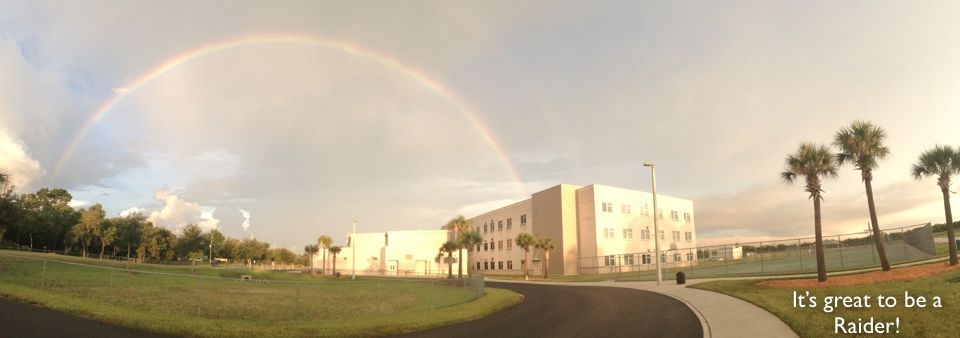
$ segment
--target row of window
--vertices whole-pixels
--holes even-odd
[[[504,231],[504,220],[500,220],[495,223],[493,222],[495,221],[491,219],[489,223],[484,223],[483,229],[483,233],[486,233],[496,231]],[[527,214],[520,214],[520,225],[524,227],[527,223]],[[512,218],[506,218],[506,229],[511,229],[513,224],[512,222]]]
[[[622,231],[622,238],[628,240],[633,240],[633,229],[629,228],[623,228]],[[604,239],[615,239],[615,228],[604,228]],[[650,240],[650,229],[641,229],[641,240]],[[681,231],[672,231],[672,238],[675,242],[681,240]],[[689,242],[693,240],[692,232],[684,232],[684,239]],[[664,234],[664,230],[660,230],[658,234],[661,240],[665,240]]]
[[[613,213],[614,211],[613,203],[607,202],[601,202],[601,210],[606,213]],[[628,215],[632,214],[632,205],[628,204],[621,204],[621,214]],[[640,209],[640,216],[649,217],[649,206],[645,203],[642,209]],[[675,221],[679,221],[679,212],[675,210],[671,210],[671,219]],[[686,223],[691,222],[692,218],[691,214],[688,212],[684,212],[683,217]],[[663,219],[663,209],[658,207],[657,214],[657,219]]]
[[[492,239],[488,242],[484,242],[482,245],[483,251],[493,250],[500,251],[504,251],[504,242],[506,245],[506,250],[511,250],[514,243],[514,239],[495,241]],[[481,245],[478,244],[476,247],[476,251],[480,252]]]
[[[495,262],[492,261],[488,262],[476,262],[476,270],[504,270],[506,267],[506,270],[513,270],[513,261],[499,261]],[[520,260],[520,266],[522,266],[524,262]]]
[[[634,254],[630,255],[614,255],[604,256],[604,266],[616,266],[637,265],[635,258],[638,254]],[[652,254],[639,254],[641,263],[639,264],[652,264]],[[683,254],[676,252],[672,254],[673,262],[683,262]],[[660,258],[662,263],[667,263],[667,253],[661,253]],[[694,257],[692,252],[688,252],[686,255],[686,261],[693,261]]]

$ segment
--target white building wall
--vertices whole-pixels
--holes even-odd
[[[470,270],[478,270],[478,262],[480,271],[496,274],[513,273],[520,273],[525,251],[515,245],[515,239],[519,233],[533,233],[534,221],[531,200],[527,199],[474,217],[468,220],[473,228],[479,231],[485,243],[471,249],[470,264]],[[533,251],[531,247],[531,262],[535,259]],[[532,267],[537,267],[538,264],[531,263]]]
[[[337,268],[341,274],[348,275],[353,272],[353,260],[354,244],[356,251],[356,275],[374,275],[408,277],[446,275],[448,270],[445,253],[443,259],[438,260],[439,249],[447,240],[447,230],[415,230],[413,231],[391,231],[384,233],[360,233],[348,235],[351,246],[344,246],[338,258]],[[453,253],[453,271],[457,274],[457,265],[458,253]],[[466,249],[464,251],[464,258],[468,257]],[[467,270],[465,265],[463,274],[467,275]]]

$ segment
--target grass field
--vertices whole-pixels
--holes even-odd
[[[759,281],[747,280],[714,281],[691,285],[691,287],[718,292],[739,298],[759,306],[780,318],[802,337],[817,337],[834,336],[834,317],[842,317],[849,321],[856,321],[859,317],[866,321],[872,316],[877,321],[894,321],[896,317],[900,318],[899,336],[908,337],[956,337],[960,331],[960,321],[957,316],[960,311],[960,270],[955,269],[951,272],[912,280],[809,289],[811,295],[816,296],[822,307],[824,296],[859,296],[868,295],[874,298],[878,295],[895,296],[898,300],[898,306],[891,308],[881,308],[874,304],[871,308],[853,309],[838,308],[833,313],[825,313],[821,309],[801,308],[794,308],[792,298],[794,288],[769,288],[756,285]],[[923,309],[903,307],[903,297],[906,290],[913,296],[923,296],[928,299],[928,307]],[[929,302],[934,295],[942,297],[943,308],[933,308]]]
[[[365,336],[407,332],[481,317],[519,302],[520,295],[505,290],[485,289],[466,280],[359,279],[355,281],[283,272],[229,270],[221,268],[132,264],[127,271],[126,263],[111,261],[3,251],[0,256],[0,294],[52,308],[127,326],[153,331],[192,336]],[[239,274],[253,274],[256,281],[240,281]],[[91,263],[110,267],[93,267],[76,263]]]

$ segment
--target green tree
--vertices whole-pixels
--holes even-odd
[[[461,235],[470,231],[471,226],[470,225],[463,215],[459,215],[452,219],[447,223],[446,227],[448,231],[454,231],[454,239],[459,243],[461,243]],[[462,245],[458,250],[458,277],[461,278],[463,277],[462,271],[463,271],[462,267],[463,263],[462,256]]]
[[[326,274],[325,266],[326,268],[326,253],[332,244],[334,240],[329,236],[325,235],[321,235],[318,239],[317,243],[319,247],[323,249],[323,254],[322,263],[321,274]]]
[[[110,226],[110,222],[104,221],[103,226],[101,226],[100,230],[97,234],[100,240],[101,244],[101,248],[99,258],[102,259],[106,247],[113,244],[117,237],[118,231],[116,227]],[[116,252],[113,253],[115,256]]]
[[[105,213],[100,204],[96,204],[87,209],[81,211],[80,222],[74,226],[73,231],[75,237],[82,246],[82,253],[83,257],[87,257],[89,247],[93,240],[97,238],[100,233],[101,224],[104,220]]]
[[[209,241],[209,236],[204,235],[203,230],[196,224],[188,224],[182,229],[181,233],[178,237],[177,242],[176,253],[178,257],[185,258],[187,257],[189,253],[196,251],[205,251],[208,249]]]
[[[534,236],[528,233],[519,233],[516,238],[516,245],[520,247],[524,250],[524,268],[523,266],[525,280],[529,280],[529,276],[530,264],[529,258],[530,250],[536,242]]]
[[[956,240],[953,224],[949,192],[951,181],[951,176],[955,174],[960,174],[960,151],[956,150],[950,146],[946,146],[936,145],[934,148],[926,151],[921,154],[918,161],[913,165],[912,170],[913,177],[917,180],[922,180],[923,178],[936,176],[938,179],[937,183],[941,190],[943,199],[945,213],[948,242],[950,265],[958,265],[957,249],[955,244]]]
[[[818,270],[818,281],[822,282],[827,280],[821,225],[821,210],[820,203],[822,199],[822,191],[821,185],[823,177],[837,177],[837,166],[833,155],[826,146],[809,143],[802,143],[795,154],[787,155],[785,162],[785,171],[781,173],[782,179],[788,183],[794,183],[800,175],[805,181],[804,190],[809,193],[814,205],[814,216],[817,266]]]
[[[217,229],[211,229],[206,237],[210,238],[209,239],[209,249],[211,257],[209,258],[212,263],[214,259],[214,253],[220,255],[221,251],[220,249],[224,244],[226,240],[225,236]]]
[[[4,235],[10,227],[12,222],[15,218],[16,210],[14,202],[16,198],[10,179],[9,173],[0,167],[0,246],[3,242]]]
[[[475,248],[478,245],[483,243],[483,238],[479,231],[475,230],[471,231],[465,232],[460,235],[459,240],[461,248],[466,247],[471,250]],[[470,268],[470,264],[468,264],[468,271]]]
[[[549,238],[543,238],[536,241],[535,247],[542,250],[544,254],[543,273],[543,277],[546,278],[548,277],[548,273],[550,252],[555,248],[554,242]]]
[[[329,250],[332,255],[333,259],[332,260],[332,269],[333,267],[332,274],[336,276],[336,271],[337,255],[341,252],[342,248],[339,246],[332,246]]]
[[[459,245],[454,241],[446,241],[440,248],[440,252],[442,256],[443,253],[447,253],[448,273],[448,278],[453,278],[452,270],[452,266],[453,258],[452,256],[453,252],[459,249]]]
[[[203,251],[197,250],[198,251],[194,251],[187,254],[187,258],[191,261],[191,272],[193,272],[197,262],[202,260],[203,259],[205,255]]]
[[[305,254],[309,256],[309,261],[311,274],[315,273],[314,272],[314,261],[313,257],[319,250],[319,246],[315,244],[305,245],[304,250]]]
[[[111,225],[117,229],[117,236],[113,244],[115,246],[114,255],[116,255],[117,247],[124,247],[128,260],[134,252],[140,245],[142,237],[142,230],[148,223],[146,216],[140,213],[132,213],[128,215],[116,217],[110,219]]]
[[[833,144],[840,149],[836,157],[838,165],[842,165],[848,163],[861,172],[861,177],[866,189],[867,201],[874,241],[883,271],[890,271],[890,265],[885,252],[883,237],[879,228],[872,187],[872,170],[878,167],[878,162],[886,157],[889,153],[889,148],[885,146],[886,133],[883,129],[867,121],[853,121],[849,127],[845,127],[836,133]]]

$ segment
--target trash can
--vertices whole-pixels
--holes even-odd
[[[679,284],[685,284],[686,281],[684,272],[681,271],[676,273],[676,283]]]

